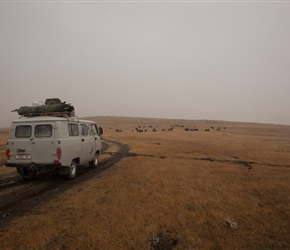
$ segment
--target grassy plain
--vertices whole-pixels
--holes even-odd
[[[129,145],[131,154],[94,179],[76,185],[47,203],[40,205],[28,214],[17,218],[6,228],[1,228],[0,235],[1,249],[183,249],[290,249],[290,126],[247,123],[238,123],[219,121],[201,121],[111,117],[92,117],[104,130],[104,139],[117,141]],[[1,135],[0,154],[5,155],[4,147],[7,136],[4,131]],[[0,166],[0,174],[8,170],[4,166]],[[185,131],[185,128],[198,128],[198,131]],[[136,133],[136,127],[148,131]],[[5,161],[1,155],[0,163]],[[166,131],[173,126],[173,131]],[[153,127],[159,131],[152,132]],[[123,132],[116,132],[117,128]]]

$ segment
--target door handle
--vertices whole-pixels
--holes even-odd
[[[84,139],[82,139],[82,142],[84,142]]]

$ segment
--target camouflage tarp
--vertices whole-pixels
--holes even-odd
[[[18,109],[13,110],[13,111],[17,111],[19,115],[24,116],[33,116],[50,115],[65,114],[70,115],[70,116],[74,114],[74,108],[71,104],[66,104],[66,102],[61,102],[59,98],[55,98],[51,99],[47,99],[45,103],[50,105],[30,106],[22,106]]]

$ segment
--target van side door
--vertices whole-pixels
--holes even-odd
[[[95,151],[98,151],[99,153],[100,154],[102,150],[102,144],[99,130],[96,124],[91,124],[91,129],[94,136],[95,144]]]
[[[81,160],[80,158],[81,163],[84,163],[92,160],[94,156],[94,141],[92,136],[91,136],[89,128],[87,124],[80,124],[81,136]]]

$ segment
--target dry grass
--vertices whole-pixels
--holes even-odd
[[[0,243],[3,249],[162,249],[290,249],[290,158],[289,154],[290,144],[289,134],[290,127],[286,126],[200,121],[173,121],[157,119],[98,117],[99,124],[104,127],[104,139],[115,140],[129,145],[131,155],[101,174],[97,178],[73,187],[68,191],[46,204],[40,206],[30,214],[15,219],[9,227],[1,230]],[[169,128],[171,124],[196,126],[201,130],[197,132],[185,132],[183,128],[176,128],[171,132],[160,132],[162,127]],[[159,132],[136,133],[132,131],[134,125],[158,126]],[[228,127],[219,131],[203,132],[210,126]],[[112,146],[107,150],[113,153],[116,149]],[[115,132],[116,128],[123,129],[122,133]]]
[[[5,170],[1,170],[1,166],[5,164],[6,160],[6,154],[5,156],[6,149],[6,145],[8,137],[8,131],[4,130],[5,131],[1,131],[4,129],[0,129],[0,173]]]

